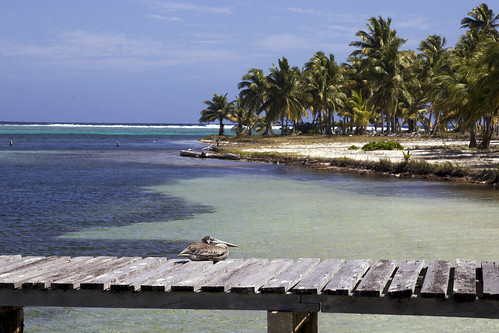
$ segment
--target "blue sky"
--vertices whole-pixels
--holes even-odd
[[[301,67],[319,50],[334,54],[338,62],[344,62],[353,50],[348,44],[357,39],[354,32],[366,29],[367,18],[374,16],[392,17],[392,25],[400,37],[408,39],[404,48],[414,50],[427,35],[438,34],[447,38],[447,46],[454,46],[464,29],[460,29],[460,20],[481,1],[458,0],[380,1],[365,0],[341,1],[245,0],[181,1],[142,0],[22,0],[5,0],[0,3],[0,121],[163,123],[197,123],[206,99],[212,99],[213,93],[226,94],[233,99],[238,92],[237,84],[250,67],[260,68],[266,71],[284,55],[292,65]],[[495,0],[486,2],[495,12],[499,12],[499,2]]]

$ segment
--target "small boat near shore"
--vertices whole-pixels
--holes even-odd
[[[221,154],[211,151],[205,152],[207,151],[198,151],[191,149],[187,149],[185,150],[181,150],[179,154],[179,155],[183,157],[200,158],[214,158],[218,159],[235,160],[239,160],[240,156],[237,154],[231,153],[227,153]]]

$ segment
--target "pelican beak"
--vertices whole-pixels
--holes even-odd
[[[230,247],[238,247],[238,245],[231,243],[216,239],[213,238],[211,241],[211,243],[216,244],[224,244]]]

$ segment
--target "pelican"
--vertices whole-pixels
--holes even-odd
[[[191,260],[196,261],[211,261],[215,262],[222,261],[226,259],[229,253],[228,247],[238,247],[237,245],[216,239],[210,236],[205,236],[200,242],[194,243],[190,245],[179,254],[178,256],[187,257]]]

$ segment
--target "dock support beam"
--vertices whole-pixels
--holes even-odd
[[[0,332],[11,333],[22,333],[23,331],[24,312],[22,307],[0,306]]]
[[[318,333],[318,312],[293,312],[271,311],[267,311],[267,321],[268,333]]]

